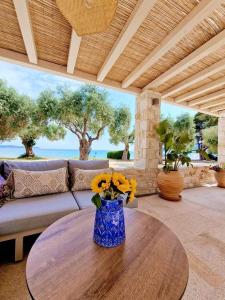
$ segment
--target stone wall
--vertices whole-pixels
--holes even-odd
[[[123,169],[115,169],[114,170],[122,173],[129,178],[134,177],[137,179],[137,195],[141,195],[152,194],[157,193],[157,187],[156,178],[159,171],[160,173],[160,169],[155,170],[150,173],[149,171],[132,168]],[[184,177],[185,188],[189,188],[198,187],[202,186],[206,184],[215,184],[214,171],[209,170],[209,166],[197,166],[199,167],[187,168],[181,168],[180,170]]]

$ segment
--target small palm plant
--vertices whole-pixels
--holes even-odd
[[[162,120],[156,130],[159,136],[161,142],[163,146],[165,160],[163,169],[165,172],[174,171],[178,171],[179,167],[184,165],[191,166],[191,160],[189,156],[190,151],[189,150],[190,146],[193,142],[194,139],[192,130],[187,126],[187,128],[179,128],[178,124],[171,119],[167,118],[167,119]]]

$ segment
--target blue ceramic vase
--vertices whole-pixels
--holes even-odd
[[[125,226],[124,217],[123,204],[123,200],[119,199],[115,200],[109,200],[101,199],[102,203],[101,207],[96,209],[95,223],[94,228],[94,241],[100,246],[110,248],[118,246],[124,242],[125,238]]]

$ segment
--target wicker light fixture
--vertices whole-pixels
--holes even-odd
[[[56,4],[63,15],[68,21],[76,32],[78,36],[88,35],[93,33],[97,33],[105,31],[111,23],[116,11],[117,5],[118,0],[60,0],[56,0]]]

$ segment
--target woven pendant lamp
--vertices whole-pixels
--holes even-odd
[[[108,28],[112,21],[116,11],[117,5],[118,0],[60,0],[56,0],[57,6],[63,15],[68,21],[76,32],[78,36],[88,35],[90,34],[102,32]]]

